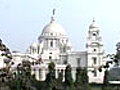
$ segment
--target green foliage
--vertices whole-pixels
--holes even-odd
[[[118,49],[116,54],[117,55],[115,55],[113,60],[116,64],[117,66],[119,63],[119,61],[118,61],[120,58],[120,51]]]
[[[57,87],[56,85],[57,90],[63,90],[64,89],[63,84],[63,70],[61,70],[61,73],[59,70],[57,81]]]
[[[115,56],[116,59],[120,59],[120,53],[118,51],[117,54]]]
[[[79,66],[76,70],[76,79],[75,84],[77,84],[81,85],[82,83],[82,70]]]
[[[107,86],[109,83],[108,77],[109,73],[108,70],[105,70],[104,79],[103,84]]]
[[[71,72],[71,66],[69,65],[67,65],[65,72],[65,90],[75,90],[74,84]]]
[[[103,87],[102,86],[102,90],[116,90],[114,89],[109,86],[105,87],[107,86]]]
[[[89,86],[88,82],[87,69],[85,68],[80,68],[79,66],[76,70],[76,77],[75,86],[76,90],[91,90],[90,86]]]
[[[55,65],[52,61],[48,66],[49,70],[50,71],[55,69]]]
[[[63,79],[63,70],[60,70],[62,71],[58,73],[58,76],[57,81],[60,83],[62,83]]]
[[[51,89],[56,88],[56,83],[57,85],[55,77],[55,65],[52,61],[48,66],[49,70],[49,73],[48,73],[45,81],[47,85],[46,84],[46,88],[49,88],[46,90],[53,90]]]
[[[31,90],[29,89],[35,87],[34,83],[32,82],[36,82],[34,78],[33,80],[33,77],[31,75],[31,67],[29,62],[28,61],[24,61],[24,62],[21,63],[23,64],[18,64],[17,68],[17,72],[12,75],[15,76],[11,78],[13,78],[10,82],[9,87],[10,85],[11,90]]]

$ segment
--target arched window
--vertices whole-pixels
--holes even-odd
[[[95,41],[97,37],[95,33],[93,33],[93,41]]]
[[[49,60],[53,59],[51,58],[53,57],[49,56]]]

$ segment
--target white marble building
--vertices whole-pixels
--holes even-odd
[[[61,25],[57,23],[55,13],[55,8],[53,11],[53,16],[52,14],[51,20],[43,29],[41,34],[36,41],[32,44],[30,46],[27,51],[27,54],[24,54],[24,59],[25,59],[33,61],[41,58],[41,62],[42,62],[40,66],[38,66],[38,68],[41,73],[35,72],[37,76],[41,76],[36,78],[38,78],[38,80],[45,80],[45,76],[47,72],[47,67],[48,65],[51,61],[55,63],[56,65],[56,78],[57,76],[57,71],[63,70],[64,71],[67,64],[71,64],[73,77],[75,80],[75,69],[78,67],[87,68],[88,70],[89,82],[101,83],[103,82],[103,78],[104,72],[99,72],[98,69],[103,63],[103,59],[104,53],[102,39],[100,35],[100,29],[99,25],[96,24],[95,20],[93,20],[92,24],[90,24],[88,32],[88,35],[86,45],[86,50],[84,51],[73,51],[72,45],[64,29]],[[16,55],[17,53],[14,53],[13,58],[16,57],[20,57],[19,59],[23,59],[19,54],[16,56]]]
[[[105,52],[104,54],[102,39],[100,35],[100,29],[99,24],[98,26],[94,20],[93,21],[93,22],[89,27],[87,42],[87,60],[88,64],[87,62],[88,71],[90,71],[94,70],[94,72],[88,72],[89,80],[91,82],[99,82],[97,83],[103,82],[103,80],[104,72],[100,72],[99,73],[98,68],[104,64],[104,58]]]

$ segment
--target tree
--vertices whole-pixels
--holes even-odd
[[[103,84],[106,86],[108,86],[109,83],[108,78],[108,70],[105,70],[104,79]]]
[[[69,65],[67,65],[65,72],[65,80],[64,84],[65,86],[65,90],[75,90],[74,84],[71,72],[71,66]]]
[[[31,63],[28,61],[22,61],[22,63],[20,64],[18,64],[16,73],[14,75],[15,77],[11,80],[9,85],[11,89],[12,90],[33,90],[31,89],[35,88],[35,84],[34,86],[33,83],[35,79],[32,78],[31,73]]]
[[[82,79],[82,70],[79,66],[76,70],[76,75],[75,86],[77,90],[82,90],[82,84],[83,86]]]
[[[78,67],[76,70],[76,79],[75,84],[76,90],[91,90],[89,84],[88,85],[88,80],[87,69],[85,68]]]
[[[119,66],[120,60],[120,42],[118,43],[117,43],[116,47],[117,45],[117,50],[116,48],[117,51],[115,55],[113,53],[112,55],[108,54],[107,57],[111,57],[109,58],[113,60],[111,61],[107,61],[105,65],[100,67],[99,70],[101,73],[103,67],[105,69],[104,74],[104,78],[102,90],[114,90],[110,87],[109,82],[109,76],[112,76],[108,73],[111,73],[109,72],[113,70],[110,69],[110,71],[108,71],[109,67],[109,63],[110,64],[116,63],[115,64],[114,66]],[[120,67],[118,67],[118,68],[119,68]]]
[[[110,87],[108,77],[109,73],[107,69],[105,71],[103,84],[102,90],[114,90]]]
[[[60,73],[60,71],[58,72],[57,85],[57,90],[63,90],[64,89],[63,84],[63,71],[62,69]]]
[[[45,89],[48,90],[52,90],[56,88],[56,83],[57,85],[55,77],[55,65],[52,61],[48,66],[49,72],[47,75],[45,82],[46,82],[46,86]]]

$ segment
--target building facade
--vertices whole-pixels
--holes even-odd
[[[87,44],[86,46],[87,50],[87,58],[88,56],[87,61],[88,62],[87,65],[88,69],[89,73],[88,71],[89,80],[90,82],[94,82],[97,81],[98,83],[103,82],[103,78],[101,77],[104,77],[104,72],[100,72],[99,73],[98,68],[104,64],[103,61],[104,63],[104,55],[105,55],[103,47],[102,39],[100,35],[100,29],[99,25],[96,24],[95,20],[93,20],[93,22],[89,27]],[[92,71],[94,72],[89,72]]]
[[[39,60],[42,62],[39,66],[34,66],[33,69],[37,68],[39,72],[33,70],[38,80],[45,80],[47,72],[48,72],[48,65],[50,62],[54,62],[56,66],[56,77],[58,76],[58,72],[63,71],[63,75],[64,74],[66,65],[70,64],[72,68],[72,74],[75,81],[76,68],[79,67],[83,68],[87,68],[88,72],[89,80],[90,83],[94,82],[97,83],[102,83],[103,81],[104,72],[99,72],[98,69],[103,63],[104,50],[103,47],[102,39],[100,35],[100,28],[95,21],[94,19],[92,23],[89,27],[88,35],[86,45],[86,50],[84,51],[74,51],[71,43],[64,29],[61,25],[57,23],[55,13],[55,8],[53,11],[53,16],[52,14],[51,20],[43,29],[41,34],[35,42],[31,44],[27,51],[28,52],[21,57],[21,55],[17,53],[13,53],[13,59],[18,58],[22,60],[25,59],[32,61]]]

